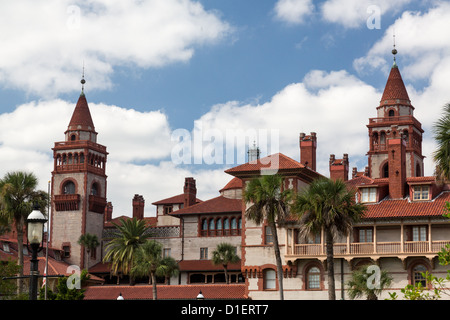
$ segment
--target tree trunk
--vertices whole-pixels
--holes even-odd
[[[227,270],[227,265],[223,265],[224,271],[225,276],[226,284],[229,284],[229,282]]]
[[[156,280],[155,273],[153,272],[151,272],[152,284],[152,290],[153,296],[153,300],[157,300],[157,293]]]
[[[334,260],[333,262],[334,257],[333,250],[333,237],[330,231],[328,229],[326,232],[326,250],[327,258],[328,280],[328,292],[329,300],[334,300],[336,299],[335,290],[334,267]]]
[[[283,279],[283,274],[281,258],[278,240],[277,231],[275,222],[270,222],[270,227],[272,231],[273,239],[273,245],[275,254],[277,269],[277,274],[279,289],[280,296],[280,300],[284,300]]]

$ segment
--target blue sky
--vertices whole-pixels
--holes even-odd
[[[38,175],[44,190],[51,175],[53,142],[62,140],[81,88],[80,79],[84,62],[86,79],[85,91],[99,136],[98,142],[108,147],[108,200],[113,202],[115,215],[130,215],[131,199],[135,193],[143,194],[147,202],[146,216],[155,214],[151,202],[180,193],[184,176],[195,176],[200,199],[214,197],[230,178],[222,171],[240,163],[176,164],[170,156],[175,144],[171,139],[176,129],[183,129],[195,135],[194,125],[201,123],[204,130],[216,130],[224,137],[227,130],[250,129],[259,132],[277,130],[279,151],[299,160],[298,133],[315,131],[318,135],[318,172],[328,176],[328,157],[332,152],[338,158],[349,152],[351,165],[362,171],[366,163],[368,118],[374,117],[392,62],[392,36],[395,30],[398,53],[397,60],[418,119],[425,129],[424,148],[427,174],[432,174],[431,152],[434,148],[430,127],[438,117],[443,104],[449,101],[447,80],[450,75],[450,6],[447,1],[388,0],[283,0],[121,1],[53,1],[44,4],[31,1],[1,4],[0,40],[3,44],[0,56],[0,175],[12,170],[30,170]],[[369,27],[379,21],[375,28]]]

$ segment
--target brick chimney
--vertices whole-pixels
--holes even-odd
[[[304,133],[300,133],[299,143],[300,145],[300,163],[313,170],[316,171],[316,158],[317,138],[315,132],[311,132],[308,136]]]
[[[342,159],[336,159],[334,154],[330,154],[329,165],[330,175],[330,179],[334,180],[340,179],[347,182],[348,178],[349,166],[348,154],[344,154]]]
[[[105,206],[104,221],[105,222],[107,222],[113,219],[112,218],[113,207],[111,202],[107,202],[107,205]]]
[[[142,195],[135,194],[133,200],[132,199],[133,211],[133,218],[137,218],[138,220],[142,220],[144,217],[144,211],[145,201]]]
[[[185,178],[184,191],[184,208],[194,205],[196,202],[196,194],[197,192],[195,179],[192,177],[187,177]]]
[[[406,144],[405,140],[401,137],[401,132],[397,130],[397,126],[392,126],[391,131],[388,136],[387,144],[388,154],[389,178],[389,194],[392,199],[399,199],[404,198],[406,191]]]

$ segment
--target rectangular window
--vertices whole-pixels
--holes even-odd
[[[171,248],[164,248],[163,251],[163,258],[170,257],[171,255]]]
[[[429,200],[429,186],[414,186],[414,191],[413,200]]]
[[[200,248],[200,259],[203,260],[207,260],[208,258],[208,248]]]
[[[427,226],[413,226],[412,229],[413,241],[427,241]]]
[[[361,202],[376,202],[376,200],[377,188],[373,187],[369,188],[361,188]]]
[[[267,269],[269,270],[265,270],[264,275],[264,289],[276,289],[276,274],[275,270],[271,269]]]
[[[367,228],[363,229],[359,229],[359,242],[373,242],[373,230],[370,228]]]
[[[266,226],[265,229],[265,244],[272,244],[273,242],[273,236],[271,228],[268,226]]]
[[[171,205],[165,205],[164,208],[164,214],[166,215],[172,212],[173,210],[173,206]]]

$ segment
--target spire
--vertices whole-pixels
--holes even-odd
[[[81,83],[82,85],[82,90],[75,108],[71,119],[68,127],[68,131],[84,131],[95,132],[95,128],[93,122],[88,105],[84,92],[84,86],[85,82],[84,75],[84,65],[83,67],[83,71]]]
[[[394,31],[393,38],[393,50],[391,51],[394,56],[393,59],[394,60],[393,65],[392,67],[395,68],[393,67],[397,68],[396,59],[395,55],[397,54],[397,51],[395,47],[395,33]]]
[[[410,105],[410,100],[405,86],[403,81],[398,67],[396,61],[395,55],[397,54],[397,50],[395,47],[395,34],[394,37],[394,47],[392,53],[394,56],[394,62],[392,67],[380,102],[380,106],[382,105],[386,105],[402,103],[405,104]]]
[[[86,82],[84,78],[84,61],[83,63],[83,67],[82,78],[80,82],[81,82],[82,86],[81,96],[82,95],[84,95],[84,85]]]

